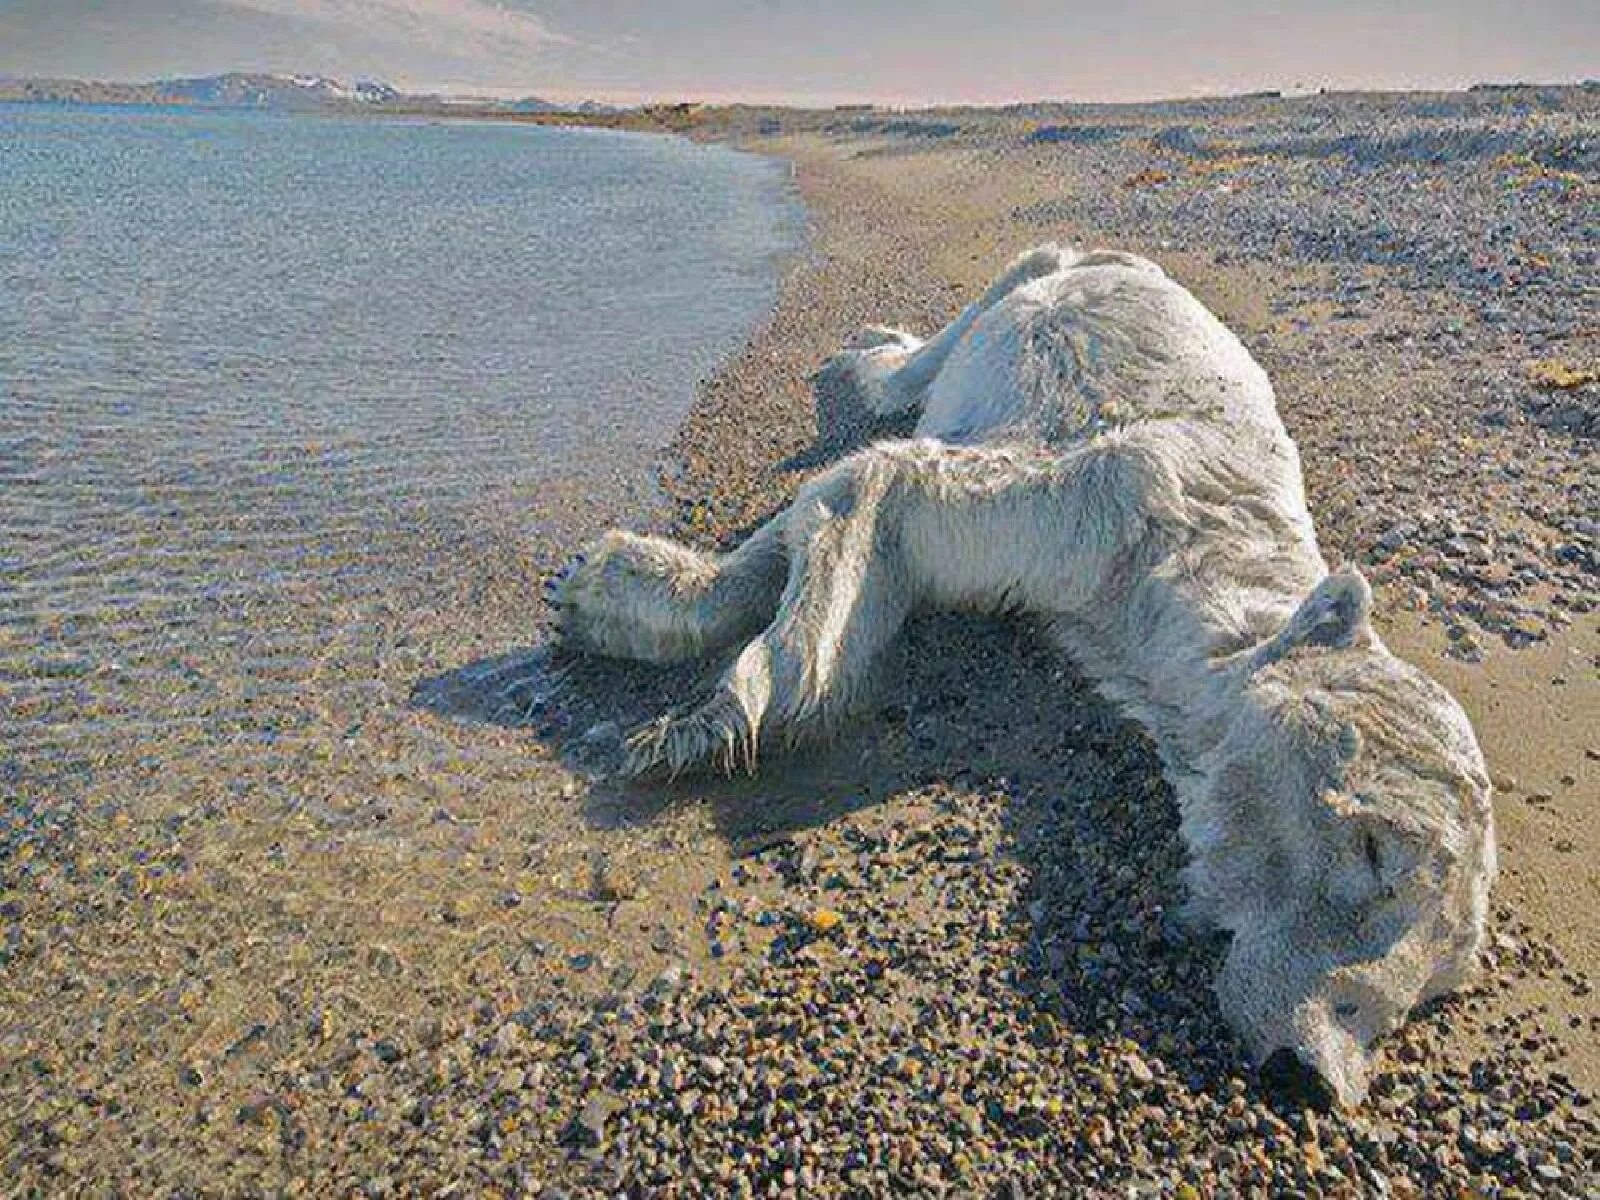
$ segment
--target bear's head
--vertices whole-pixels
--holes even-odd
[[[1318,584],[1278,636],[1249,656],[1220,743],[1201,765],[1203,770],[1184,807],[1184,831],[1193,856],[1186,875],[1196,913],[1233,935],[1217,987],[1222,1013],[1267,1072],[1286,1075],[1317,1098],[1354,1105],[1364,1097],[1374,1041],[1402,1023],[1414,1005],[1458,986],[1471,974],[1482,939],[1495,856],[1490,790],[1482,756],[1465,713],[1448,692],[1389,652],[1369,628],[1370,590],[1358,573],[1344,570]]]

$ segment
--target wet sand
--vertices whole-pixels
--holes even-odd
[[[1571,511],[1593,513],[1594,442],[1491,388],[1459,389],[1482,314],[1447,286],[1382,286],[1405,268],[1364,265],[1356,294],[1335,268],[1140,236],[1099,204],[1127,166],[984,130],[945,139],[877,128],[745,128],[745,118],[700,130],[789,158],[814,221],[810,253],[790,271],[771,322],[705,388],[663,466],[670,510],[652,520],[702,545],[734,539],[817,467],[879,432],[832,402],[814,406],[806,376],[852,330],[871,321],[934,330],[1021,248],[1053,236],[1150,252],[1238,330],[1275,379],[1329,557],[1352,557],[1376,576],[1380,626],[1393,645],[1455,690],[1474,717],[1497,779],[1502,856],[1493,959],[1479,987],[1437,1006],[1389,1041],[1367,1110],[1316,1116],[1261,1091],[1216,1013],[1208,982],[1218,948],[1172,943],[1160,918],[1178,900],[1175,813],[1149,747],[1020,623],[919,619],[890,657],[879,698],[838,742],[771,763],[757,779],[636,787],[608,775],[618,731],[692,695],[718,663],[664,670],[565,659],[548,651],[539,586],[580,538],[627,507],[588,512],[581,494],[504,495],[485,503],[472,537],[434,547],[412,587],[346,613],[299,695],[282,700],[304,733],[266,757],[248,742],[190,757],[174,733],[30,787],[33,821],[5,861],[0,1102],[15,1117],[3,1149],[9,1184],[20,1190],[328,1194],[962,1195],[1586,1194],[1600,1141],[1594,1110],[1600,769],[1596,623],[1570,559]],[[1480,534],[1532,530],[1547,568],[1533,616],[1473,601],[1505,584],[1468,576],[1479,540],[1429,526],[1387,551],[1387,532],[1431,505]],[[1537,348],[1593,362],[1593,329]],[[1481,353],[1520,378],[1525,355],[1498,341]],[[1414,333],[1448,320],[1464,332],[1420,347]]]

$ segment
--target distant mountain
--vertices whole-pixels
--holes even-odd
[[[179,105],[299,110],[358,104],[363,105],[395,103],[402,98],[400,93],[385,83],[366,81],[349,84],[320,76],[232,73],[197,78],[160,80],[148,83],[120,83],[74,80],[24,79],[0,80],[0,100],[62,103]]]
[[[577,113],[587,115],[614,115],[627,110],[591,100],[576,103],[552,101],[538,97],[526,97],[521,99],[499,102],[489,102],[484,106],[515,113]]]
[[[286,76],[231,73],[218,76],[160,81],[153,85],[167,102],[240,107],[280,108],[315,107],[340,103],[387,103],[399,99],[401,93],[387,84],[369,81],[346,84],[334,79],[305,75]]]
[[[405,94],[384,83],[367,80],[349,84],[328,77],[235,72],[198,78],[166,79],[145,83],[129,83],[52,79],[22,79],[0,76],[0,101],[114,105],[167,105],[301,111],[353,107],[401,108],[409,112],[448,111],[458,113],[468,109],[487,114],[530,114],[575,113],[591,116],[611,115],[627,111],[591,100],[576,104],[551,101],[533,96],[514,100]]]
[[[496,106],[509,112],[522,113],[548,113],[562,111],[565,106],[539,97],[526,97],[519,99],[500,102]]]

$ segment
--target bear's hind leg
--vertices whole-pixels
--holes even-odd
[[[914,600],[889,530],[898,523],[896,478],[901,464],[877,449],[862,452],[806,488],[791,510],[789,579],[775,621],[740,653],[709,700],[691,712],[668,715],[636,732],[630,740],[629,772],[636,774],[663,771],[672,775],[707,765],[729,771],[753,765],[762,740],[794,741],[825,728],[848,711],[864,689],[882,650],[899,630]]]
[[[980,611],[1017,610],[1064,616],[1098,602],[1102,584],[1112,571],[1135,569],[1138,547],[1157,544],[1163,485],[1149,454],[1126,439],[1107,440],[1066,456],[1014,448],[953,447],[929,441],[884,443],[856,455],[804,488],[788,515],[789,578],[774,621],[744,648],[707,702],[689,713],[668,715],[635,733],[629,742],[629,771],[678,773],[707,766],[750,767],[763,743],[790,743],[831,726],[859,700],[883,651],[916,605]]]

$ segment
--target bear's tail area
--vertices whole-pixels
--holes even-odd
[[[814,378],[820,386],[849,389],[870,412],[883,417],[921,409],[927,390],[955,346],[981,316],[1020,287],[1074,265],[1081,256],[1072,248],[1050,242],[1019,255],[979,300],[969,305],[937,335],[925,342],[903,331],[872,325],[854,335],[841,352],[827,361]]]

